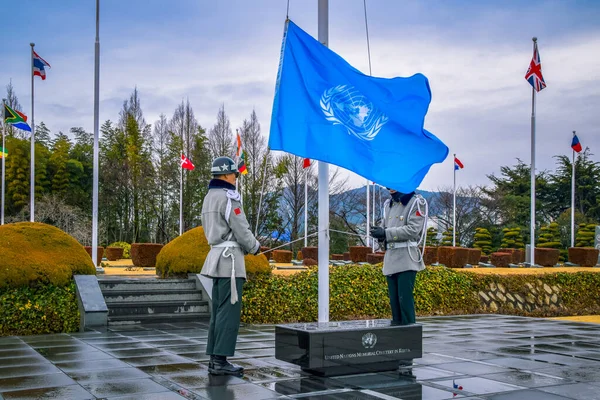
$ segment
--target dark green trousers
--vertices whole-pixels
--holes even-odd
[[[415,323],[415,311],[413,290],[417,271],[404,271],[386,277],[388,285],[388,291],[392,313],[392,322],[394,323],[403,325]]]
[[[234,355],[237,338],[240,324],[241,310],[242,290],[245,279],[241,278],[236,278],[236,283],[239,301],[231,305],[231,278],[213,278],[212,301],[212,309],[208,335],[206,355],[230,356]]]

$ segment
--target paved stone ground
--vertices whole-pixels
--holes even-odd
[[[331,378],[317,378],[309,376],[293,365],[274,359],[274,327],[244,325],[241,330],[235,360],[246,368],[245,377],[212,377],[207,374],[206,337],[206,324],[196,323],[114,327],[105,332],[97,332],[0,338],[0,399],[136,399],[143,400],[206,399],[232,400],[237,399],[302,399],[306,400],[445,399],[600,399],[600,326],[585,323],[492,315],[420,318],[419,322],[424,325],[424,358],[416,360],[411,377],[394,373],[365,374]]]

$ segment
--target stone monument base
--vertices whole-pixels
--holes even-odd
[[[328,376],[354,374],[395,370],[402,364],[410,363],[413,359],[422,357],[422,328],[421,324],[401,325],[392,324],[390,320],[361,320],[323,323],[301,323],[277,325],[275,332],[275,358],[300,366],[304,371],[321,376]]]

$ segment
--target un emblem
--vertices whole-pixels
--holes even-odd
[[[369,349],[374,347],[377,342],[377,336],[373,333],[367,333],[362,336],[362,344],[365,348]]]
[[[362,140],[370,141],[374,139],[382,128],[388,121],[388,117],[374,107],[370,101],[353,87],[348,85],[339,85],[324,91],[320,101],[321,108],[327,120],[334,124],[341,124],[347,129],[348,133]]]

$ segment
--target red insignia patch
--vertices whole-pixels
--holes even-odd
[[[234,212],[236,215],[240,215],[241,214],[241,210],[240,208],[236,208],[235,210],[234,208]]]
[[[420,217],[423,215],[418,211],[420,210],[417,210],[416,215],[416,216]]]

